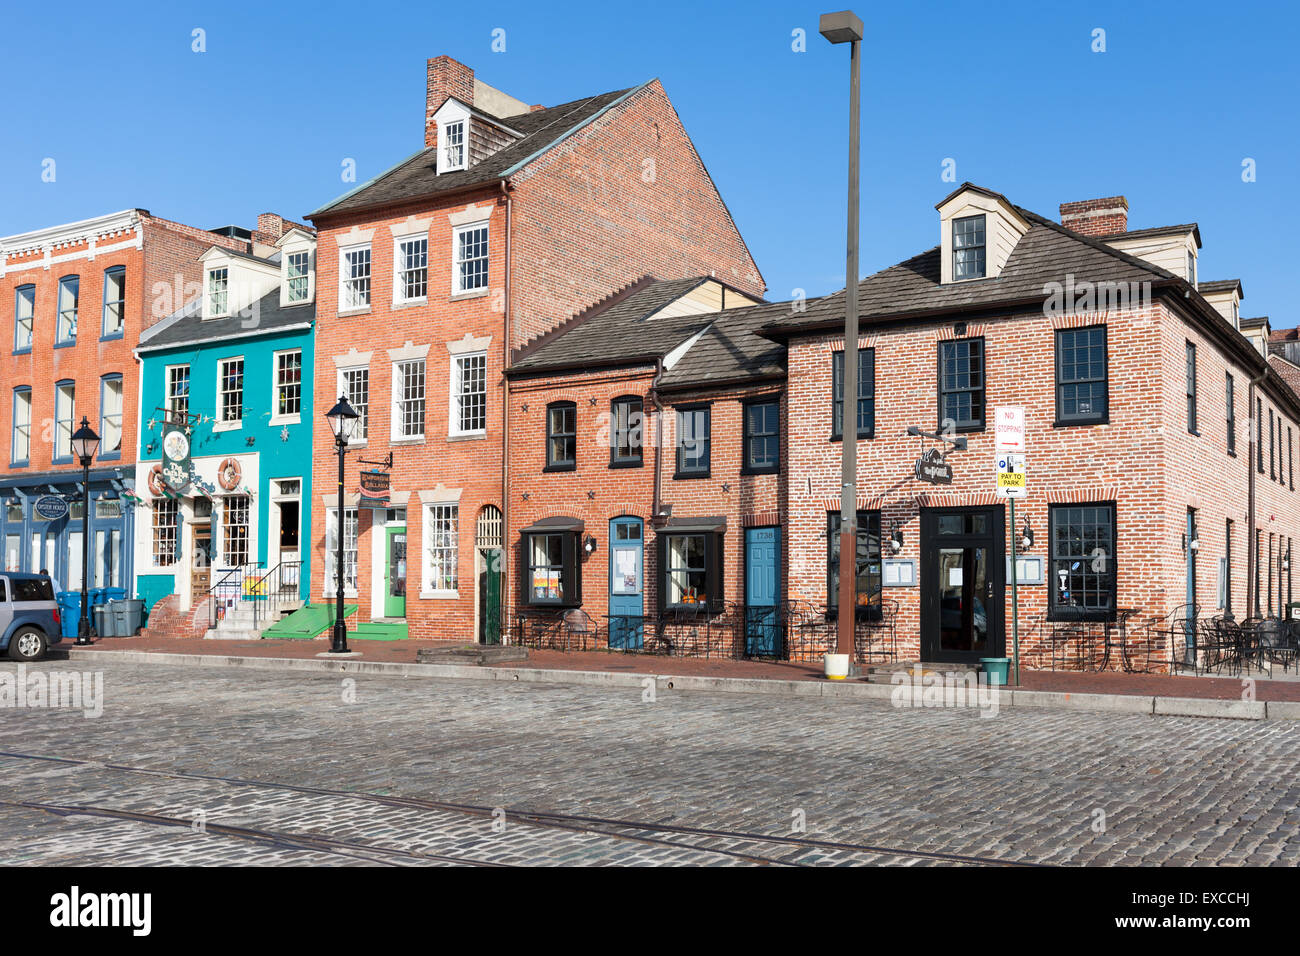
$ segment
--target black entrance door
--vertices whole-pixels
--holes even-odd
[[[1004,657],[1003,596],[1005,583],[1004,520],[1002,508],[923,509],[921,516],[922,556],[921,585],[921,658],[928,662],[977,663],[981,657]]]

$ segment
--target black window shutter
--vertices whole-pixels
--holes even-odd
[[[657,571],[658,589],[658,606],[661,613],[665,612],[667,605],[667,596],[669,592],[668,581],[667,534],[659,533],[656,537],[656,554],[658,565]]]
[[[708,546],[708,589],[710,605],[710,610],[714,613],[720,613],[725,609],[724,592],[723,533],[715,532],[707,536]]]
[[[533,593],[531,587],[529,560],[531,536],[522,534],[519,544],[519,555],[518,564],[520,576],[520,581],[522,604],[533,604]]]
[[[566,605],[575,606],[581,603],[581,592],[580,569],[577,557],[577,532],[569,532],[562,535],[562,588],[561,603]]]

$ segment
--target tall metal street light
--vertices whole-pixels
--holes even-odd
[[[840,527],[837,653],[849,656],[849,674],[856,672],[853,661],[856,602],[857,564],[857,527],[856,506],[858,355],[859,318],[858,309],[860,153],[860,43],[864,36],[864,24],[853,12],[845,10],[820,16],[819,31],[832,44],[850,43],[849,148],[847,214],[845,348],[843,353],[841,442],[842,446],[842,481]]]
[[[336,578],[337,585],[335,622],[333,626],[330,653],[349,653],[346,638],[346,625],[344,619],[344,551],[346,522],[344,486],[345,478],[345,456],[348,443],[359,416],[344,397],[340,396],[335,406],[325,414],[334,437],[338,456],[338,492]]]
[[[90,622],[88,604],[88,576],[89,522],[90,508],[89,469],[92,461],[100,445],[100,437],[91,429],[87,418],[84,415],[80,426],[71,437],[71,446],[83,469],[83,522],[82,537],[83,551],[81,571],[81,604],[76,646],[87,646],[92,644],[90,637]]]

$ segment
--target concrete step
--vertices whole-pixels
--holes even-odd
[[[869,683],[891,684],[896,673],[903,673],[909,676],[920,674],[922,678],[928,674],[940,675],[978,673],[981,669],[975,665],[945,662],[931,662],[902,661],[883,664],[873,665],[865,669],[865,680]]]
[[[517,662],[527,660],[528,652],[526,648],[511,646],[470,644],[423,648],[417,650],[417,663],[477,665]]]

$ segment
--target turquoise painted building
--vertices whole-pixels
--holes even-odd
[[[307,600],[310,578],[312,429],[318,416],[313,394],[315,307],[315,239],[308,232],[291,228],[274,247],[254,245],[255,255],[214,247],[201,256],[203,288],[185,307],[144,332],[139,345],[140,440],[136,475],[137,513],[135,544],[136,588],[150,610],[162,598],[176,593],[182,612],[202,603],[210,592],[227,598],[269,593]]]

